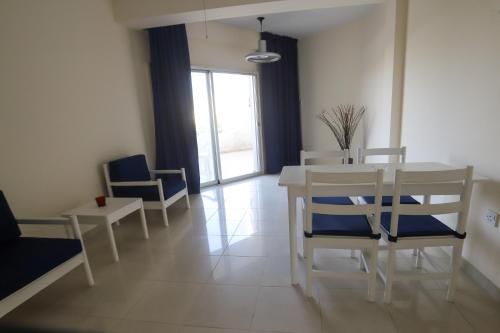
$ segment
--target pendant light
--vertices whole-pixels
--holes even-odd
[[[271,52],[267,52],[266,40],[261,39],[259,42],[259,47],[258,51],[246,55],[245,60],[250,62],[261,63],[270,63],[278,61],[281,59],[281,55],[277,53]],[[262,23],[265,17],[258,17],[257,19],[260,23],[261,33],[263,32]]]

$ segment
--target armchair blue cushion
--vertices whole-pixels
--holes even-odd
[[[32,238],[24,237],[19,238],[2,243],[0,249],[0,269],[1,273],[0,284],[0,300],[6,297],[27,285],[51,270],[83,251],[79,239]]]
[[[16,239],[21,235],[21,233],[16,220],[2,191],[0,191],[0,244]]]
[[[112,182],[135,181],[147,181],[151,180],[149,171],[146,160],[145,155],[134,155],[131,156],[112,161],[108,163],[110,179]]]
[[[113,187],[113,195],[116,197],[136,197],[141,198],[145,201],[158,201],[160,200],[157,186],[126,186],[122,187]],[[172,179],[166,180],[162,178],[162,184],[163,188],[164,198],[167,199],[171,197],[180,191],[186,188],[186,182],[182,180]]]

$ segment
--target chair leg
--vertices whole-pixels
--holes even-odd
[[[451,277],[449,281],[447,295],[447,301],[452,302],[454,301],[456,287],[461,261],[462,245],[462,241],[457,245],[453,246],[451,262]]]
[[[306,294],[308,297],[312,297],[312,281],[313,277],[312,277],[314,250],[312,246],[312,242],[308,239],[306,237],[305,241],[307,250],[306,265]]]
[[[413,249],[413,256],[417,256],[418,254],[418,249]]]
[[[414,251],[416,250],[417,252],[417,254],[415,260],[415,266],[417,269],[421,269],[422,268],[423,258],[422,253],[424,249],[425,248],[420,248],[418,249],[414,249]]]
[[[190,202],[188,193],[186,191],[185,198],[187,209],[190,209]]]
[[[384,302],[387,303],[391,303],[392,293],[393,282],[394,278],[395,270],[396,251],[394,246],[390,244],[389,243],[388,252],[387,264],[386,279],[384,297]]]
[[[374,244],[371,249],[370,254],[371,257],[370,260],[368,287],[368,299],[371,303],[375,301],[376,287],[377,269],[378,249],[378,244]]]
[[[366,270],[366,267],[364,266],[363,255],[363,250],[362,248],[359,252],[358,259],[359,269],[362,270]],[[350,251],[354,251],[356,250],[352,250]]]
[[[162,212],[163,220],[165,227],[168,227],[169,226],[167,214],[166,209],[166,207],[162,207]]]

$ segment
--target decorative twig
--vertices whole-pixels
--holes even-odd
[[[323,123],[329,127],[336,139],[341,149],[343,150],[351,148],[351,144],[356,130],[366,109],[363,105],[357,112],[354,105],[350,104],[344,105],[342,104],[328,111],[323,111],[317,116]]]

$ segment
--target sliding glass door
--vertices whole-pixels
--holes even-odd
[[[192,82],[199,156],[200,178],[202,186],[238,179],[260,173],[261,165],[260,137],[256,93],[256,75],[193,70],[192,75]]]

